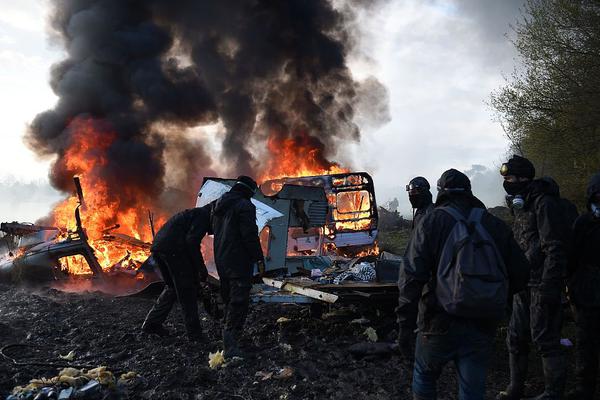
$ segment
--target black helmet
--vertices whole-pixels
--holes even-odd
[[[413,178],[406,187],[406,191],[415,190],[430,190],[430,186],[429,182],[423,177],[419,176],[414,178]]]

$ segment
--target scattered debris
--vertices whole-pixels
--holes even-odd
[[[570,339],[566,338],[561,338],[560,340],[560,344],[565,347],[572,347],[573,345],[572,341]]]
[[[59,358],[65,360],[69,361],[73,361],[75,357],[76,353],[74,351],[70,351],[67,355],[63,355],[65,356],[59,354]]]
[[[22,386],[17,386],[13,388],[12,395],[8,397],[10,400],[49,399],[56,399],[65,400],[73,398],[84,399],[90,398],[101,395],[105,398],[111,398],[110,394],[116,387],[131,384],[138,375],[133,371],[121,375],[121,379],[116,380],[113,373],[104,366],[101,366],[96,368],[88,370],[79,369],[68,367],[61,370],[57,376],[50,378],[31,379],[28,385]]]
[[[225,361],[224,356],[223,350],[219,351],[214,352],[216,353],[209,353],[209,367],[212,369],[216,369],[223,365]]]
[[[365,325],[370,323],[371,322],[369,319],[362,317],[360,318],[358,318],[351,321],[350,324]]]
[[[286,380],[290,378],[294,375],[294,371],[293,367],[285,366],[277,372],[278,373],[273,376],[274,379],[282,380]]]
[[[372,342],[377,342],[378,340],[378,336],[376,330],[371,327],[368,327],[363,333],[363,335],[367,336],[368,340]]]
[[[274,372],[257,371],[255,375],[258,379],[259,377],[261,381],[265,381],[270,379],[273,377],[274,373]]]

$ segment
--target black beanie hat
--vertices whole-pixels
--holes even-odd
[[[438,191],[471,193],[471,184],[469,178],[463,173],[455,169],[449,169],[442,174],[437,183],[437,187]]]
[[[256,182],[252,178],[248,176],[241,175],[237,177],[237,180],[236,185],[240,184],[241,185],[246,187],[254,192],[257,190],[258,186]]]
[[[526,158],[517,155],[513,155],[508,161],[502,165],[501,171],[501,175],[505,176],[510,175],[532,179],[535,177],[535,168],[533,164]]]

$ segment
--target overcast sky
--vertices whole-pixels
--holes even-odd
[[[487,103],[491,91],[501,86],[514,67],[514,50],[505,35],[519,14],[520,0],[396,0],[364,13],[359,22],[364,33],[360,40],[360,51],[352,57],[351,67],[358,80],[373,75],[388,88],[391,121],[382,127],[364,126],[361,145],[344,149],[343,159],[351,159],[356,168],[373,173],[378,200],[382,204],[394,197],[398,197],[401,212],[408,213],[409,206],[403,187],[414,176],[423,175],[434,185],[443,170],[453,167],[470,173],[473,179],[474,192],[489,206],[500,204],[503,196],[497,168],[506,154],[507,142]],[[47,185],[48,160],[39,160],[23,145],[22,136],[27,123],[39,112],[53,106],[55,98],[47,83],[50,65],[61,58],[62,50],[47,41],[45,20],[48,7],[47,0],[0,0],[0,108],[2,112],[2,147],[0,155],[0,221],[13,220],[32,221],[48,212],[52,204],[61,197]]]

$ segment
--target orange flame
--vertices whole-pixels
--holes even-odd
[[[280,138],[272,134],[267,141],[267,145],[268,155],[266,164],[263,168],[263,172],[259,177],[259,182],[286,177],[294,177],[311,176],[349,172],[349,169],[341,167],[339,164],[327,160],[323,154],[322,143],[306,134],[299,134],[293,137],[287,138]]]
[[[72,132],[71,141],[61,160],[63,166],[68,176],[79,176],[84,196],[84,203],[80,209],[82,223],[99,263],[105,271],[118,267],[124,270],[136,268],[149,254],[148,245],[143,243],[152,240],[147,218],[147,213],[151,206],[143,193],[137,194],[128,192],[129,188],[120,187],[118,188],[110,187],[103,177],[102,173],[107,164],[107,153],[117,137],[108,124],[91,118],[77,118],[70,123],[68,127]],[[71,196],[56,206],[52,214],[55,226],[65,227],[73,233],[76,229],[74,211],[79,202],[78,196]],[[74,274],[90,273],[86,263],[81,256],[74,256],[61,260],[62,268]],[[110,233],[117,232],[139,240],[139,243],[132,244],[117,240]],[[129,201],[127,206],[121,204],[118,192],[126,192],[129,197],[133,195],[135,201]],[[107,233],[106,229],[117,224],[119,228]],[[164,217],[158,217],[157,225],[164,223]]]

